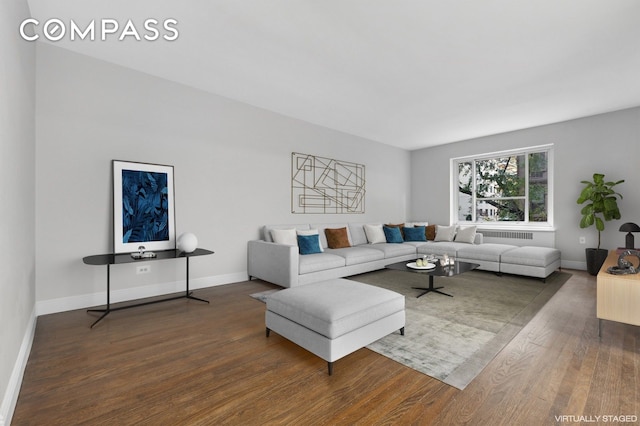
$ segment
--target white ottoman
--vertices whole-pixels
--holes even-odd
[[[537,277],[545,279],[553,272],[560,267],[561,263],[560,257],[561,253],[559,249],[545,247],[523,246],[507,251],[501,255],[500,264],[500,272]]]
[[[397,330],[404,336],[405,316],[405,296],[389,290],[345,279],[335,279],[281,290],[267,298],[265,319],[267,338],[272,330],[327,361],[329,376],[333,371],[333,362]]]

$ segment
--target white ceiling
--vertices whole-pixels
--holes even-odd
[[[71,40],[67,37],[55,45],[296,118],[394,146],[414,149],[566,120],[640,105],[640,1],[628,0],[28,0],[33,17],[42,22],[54,17],[86,26],[91,19],[116,18],[123,26],[130,18],[141,32],[144,19],[176,18],[179,37],[176,41],[117,41],[117,34],[106,41]]]

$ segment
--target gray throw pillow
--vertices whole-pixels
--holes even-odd
[[[449,226],[445,226],[437,225],[436,234],[434,241],[436,242],[441,241],[446,241],[450,242],[453,241],[455,235],[456,229],[456,225]]]
[[[459,228],[455,237],[455,241],[464,243],[473,244],[476,236],[476,232],[477,228],[476,226],[468,226],[470,227]]]

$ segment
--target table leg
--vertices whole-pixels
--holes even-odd
[[[423,292],[419,295],[416,297],[418,298],[430,292],[434,292],[443,295],[451,297],[453,297],[452,295],[439,291],[439,289],[445,288],[443,287],[434,287],[434,277],[433,275],[429,275],[429,286],[428,288],[420,287],[411,287],[414,289],[423,290]]]
[[[208,303],[211,303],[207,300],[203,299],[193,296],[189,289],[189,258],[187,255],[186,260],[186,290],[185,297],[189,299],[196,300]]]
[[[184,298],[210,303],[208,300],[202,299],[191,295],[189,287],[189,258],[187,255],[186,260],[186,290],[184,295],[183,295],[144,302],[130,305],[111,308],[110,303],[110,264],[107,264],[107,304],[105,309],[88,309],[87,312],[98,312],[103,314],[89,327],[92,328],[110,313],[110,312],[120,310],[163,302],[173,300]]]
[[[106,309],[88,309],[87,312],[100,312],[104,313],[89,327],[92,328],[105,317],[111,312],[110,301],[110,264],[107,264],[107,302]]]

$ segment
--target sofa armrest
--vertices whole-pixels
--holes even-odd
[[[249,278],[255,277],[285,287],[289,287],[296,286],[298,282],[299,266],[299,252],[297,246],[268,242],[261,240],[252,240],[248,242],[248,272]]]

